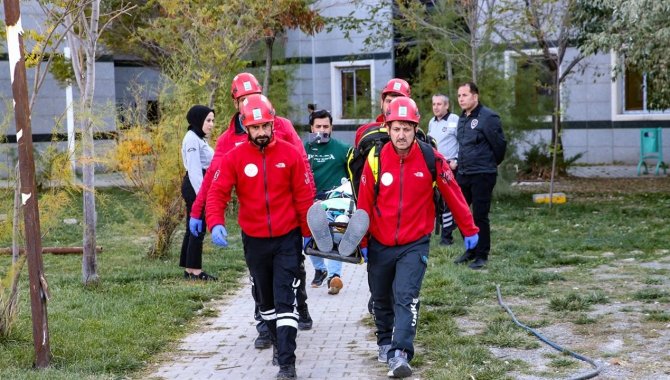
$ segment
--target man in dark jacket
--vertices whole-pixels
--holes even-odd
[[[456,179],[468,204],[472,206],[472,211],[475,223],[479,229],[479,242],[475,248],[467,250],[464,254],[455,260],[455,264],[462,264],[472,261],[468,266],[472,269],[481,269],[487,262],[490,249],[490,229],[489,214],[493,189],[495,185],[497,176],[497,167],[502,161],[505,155],[506,143],[499,116],[495,112],[481,104],[478,99],[479,93],[477,85],[472,82],[466,82],[458,88],[458,102],[463,111],[460,117],[457,129],[457,137],[459,144],[459,150]]]

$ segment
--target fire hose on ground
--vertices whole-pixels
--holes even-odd
[[[524,324],[518,321],[516,317],[509,307],[503,302],[499,283],[496,287],[498,303],[502,306],[511,317],[515,324],[519,326],[537,337],[541,341],[562,353],[567,354],[577,359],[588,363],[594,367],[594,370],[587,373],[578,375],[569,379],[571,380],[578,380],[589,379],[599,375],[602,369],[602,366],[598,364],[593,360],[588,357],[579,354],[564,348],[546,338],[535,330]]]

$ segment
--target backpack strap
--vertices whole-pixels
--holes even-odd
[[[425,142],[420,140],[416,140],[420,147],[425,161],[430,172],[434,187],[437,177],[436,158],[434,150],[431,144]]]

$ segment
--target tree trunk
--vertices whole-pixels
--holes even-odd
[[[81,24],[91,23],[78,32],[86,35],[70,34],[71,43],[73,67],[81,95],[80,106],[80,123],[82,134],[82,148],[83,200],[84,215],[83,234],[82,279],[84,285],[98,283],[96,248],[96,218],[95,191],[95,159],[93,133],[93,97],[95,89],[95,60],[97,47],[100,0],[92,0],[91,5],[90,19],[79,20]],[[79,61],[83,58],[84,62]]]
[[[267,96],[269,92],[269,86],[272,67],[273,46],[275,39],[274,35],[271,37],[266,37],[265,40],[266,50],[266,54],[265,73],[263,83],[263,88],[262,90],[263,94]]]
[[[560,138],[560,131],[561,127],[560,120],[561,109],[560,102],[560,93],[559,72],[557,69],[553,74],[553,85],[554,89],[553,93],[554,97],[554,111],[552,115],[553,126],[552,131],[552,142],[553,146],[552,155],[552,165],[550,181],[549,204],[549,208],[553,207],[554,182],[557,172],[557,163],[559,159],[559,153],[561,162],[562,162],[562,141]]]

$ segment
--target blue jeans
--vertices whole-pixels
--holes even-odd
[[[313,265],[316,270],[327,271],[329,277],[336,275],[341,276],[342,263],[341,261],[325,259],[321,257],[313,256],[309,255]]]

